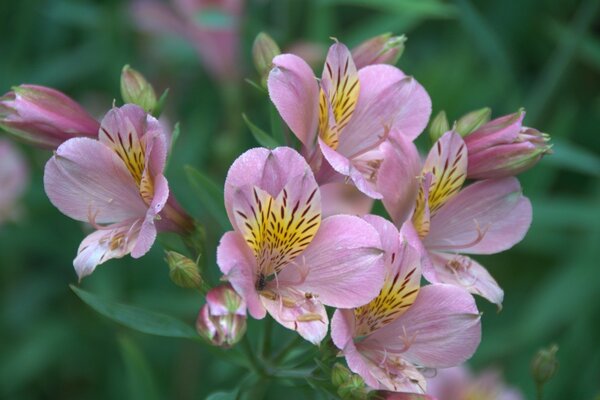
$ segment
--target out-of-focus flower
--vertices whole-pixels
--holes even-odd
[[[341,182],[334,182],[320,186],[322,202],[322,213],[323,217],[339,214],[355,215],[361,217],[371,212],[374,200],[357,190],[354,185]]]
[[[347,178],[351,180],[360,191],[373,198],[382,198],[376,187],[378,171],[384,159],[381,146],[389,140],[414,140],[426,126],[431,110],[431,101],[422,86],[395,67],[381,64],[367,66],[358,71],[348,49],[342,43],[336,43],[330,47],[320,83],[315,78],[311,69],[305,61],[293,54],[285,54],[275,57],[273,61],[274,67],[269,76],[268,83],[270,97],[282,117],[304,146],[303,151],[313,170],[319,171],[316,175],[320,184]]]
[[[211,344],[221,347],[228,348],[236,344],[242,338],[246,331],[246,306],[244,301],[228,284],[219,286],[210,290],[206,296],[206,303],[201,309],[196,322],[196,328],[199,334],[208,340]]]
[[[272,62],[273,58],[281,53],[278,45],[268,34],[261,32],[256,36],[252,49],[253,60],[255,67],[261,78],[261,82],[264,87],[266,87],[266,82],[270,71],[272,67]]]
[[[548,144],[550,139],[548,135],[535,129],[521,126],[525,115],[524,110],[519,112],[501,117],[491,121],[464,137],[468,152],[468,179],[479,179],[498,178],[516,175],[532,167],[546,154],[550,153],[552,145]]]
[[[154,89],[141,73],[127,65],[125,65],[122,70],[120,83],[121,93],[124,102],[138,105],[148,113],[153,113],[157,104],[157,97]]]
[[[440,400],[523,400],[524,398],[519,390],[508,386],[503,382],[501,374],[495,370],[487,370],[474,376],[471,372],[465,365],[444,369],[438,369],[435,377],[428,380],[428,386],[427,393]]]
[[[293,54],[301,58],[312,68],[317,68],[322,66],[326,57],[327,53],[327,46],[320,43],[305,41],[296,41],[289,45],[285,50],[286,53]]]
[[[184,288],[191,288],[200,289],[203,285],[203,280],[196,262],[174,251],[166,251],[166,260],[169,267],[169,275],[172,281],[177,285]]]
[[[97,230],[85,238],[81,244],[74,262],[75,269],[80,279],[92,273],[97,265],[109,259],[122,257],[129,253],[135,258],[139,258],[149,251],[156,238],[157,229],[183,232],[191,228],[191,223],[169,196],[169,188],[163,173],[167,152],[165,134],[159,122],[136,105],[129,104],[109,111],[102,120],[98,140],[87,138],[76,138],[68,140],[60,146],[45,166],[44,183],[46,192],[51,202],[64,214],[74,219],[92,224]]]
[[[309,166],[299,153],[287,147],[280,147],[270,151],[264,148],[252,149],[241,155],[230,167],[225,184],[225,203],[229,219],[234,229],[222,236],[217,252],[217,261],[222,272],[239,294],[245,299],[250,314],[257,319],[264,318],[267,312],[282,325],[297,332],[308,341],[317,344],[325,337],[328,327],[328,319],[324,305],[343,308],[355,307],[366,303],[376,296],[383,282],[383,267],[381,245],[376,230],[358,217],[343,215],[322,218],[320,191]]]
[[[240,32],[241,18],[244,6],[244,0],[171,0],[172,8],[157,1],[151,0],[134,0],[132,8],[132,14],[136,23],[140,29],[156,34],[175,34],[186,40],[194,47],[206,69],[217,79],[224,81],[238,78],[240,74],[239,53]]]
[[[385,253],[386,278],[379,295],[368,304],[351,310],[338,309],[333,316],[331,335],[334,343],[343,352],[350,369],[361,376],[371,388],[411,393],[425,393],[427,382],[421,370],[428,368],[450,367],[460,364],[472,356],[480,341],[480,317],[472,296],[464,289],[450,285],[436,284],[420,287],[421,271],[421,254],[402,237],[392,223],[380,217],[370,215],[364,218],[379,232]]]
[[[23,157],[16,147],[10,142],[4,139],[0,139],[0,226],[7,220],[13,219],[17,216],[19,209],[17,202],[25,190],[27,186],[29,179],[28,167]]]
[[[412,222],[420,239],[415,241],[427,255],[423,275],[429,282],[454,284],[465,288],[472,293],[477,294],[500,306],[503,299],[503,291],[485,268],[474,260],[461,254],[493,254],[506,250],[522,240],[530,226],[532,214],[530,202],[522,193],[518,179],[511,177],[479,181],[462,189],[467,173],[467,148],[461,136],[455,132],[451,131],[443,135],[433,146],[426,159],[419,178],[420,186],[415,206],[384,197],[383,203],[397,225],[403,224],[405,215],[409,215],[412,209]],[[414,171],[414,165],[419,160],[406,157],[404,161],[406,169]]]
[[[54,149],[67,140],[74,137],[98,137],[99,123],[91,116],[76,102],[64,94],[54,89],[42,86],[25,84],[13,88],[13,90],[0,98],[0,127],[17,138],[29,144],[48,149]]]
[[[367,40],[360,44],[352,50],[352,57],[357,68],[359,69],[372,64],[388,64],[395,65],[401,57],[405,47],[406,38],[404,35],[398,36],[394,36],[390,33],[386,33]]]

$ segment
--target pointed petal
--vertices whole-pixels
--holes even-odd
[[[319,91],[317,82],[312,70],[304,60],[292,54],[282,54],[272,59],[274,67],[269,74],[268,83],[269,95],[273,103],[286,123],[302,143],[309,148],[313,148],[317,130],[318,119]]]
[[[416,147],[412,142],[401,137],[396,139],[392,138],[381,145],[380,149],[383,154],[383,160],[377,174],[377,180],[376,185],[377,191],[383,195],[382,201],[384,206],[394,222],[399,227],[409,216],[415,204],[419,187],[419,182],[418,178],[421,168],[421,162]]]
[[[363,194],[352,185],[340,182],[334,182],[320,186],[321,195],[323,208],[322,213],[324,218],[332,215],[345,214],[360,216],[367,214],[371,211],[373,204],[373,199]]]
[[[236,232],[231,231],[224,234],[221,239],[217,251],[217,263],[220,269],[235,290],[245,301],[247,305],[249,313],[256,319],[262,319],[266,315],[266,311],[260,299],[255,287],[256,277],[256,262],[249,248],[241,235]]]
[[[166,178],[162,175],[155,176],[154,185],[154,196],[146,214],[145,220],[142,224],[137,242],[131,253],[133,258],[139,258],[148,252],[156,239],[157,231],[155,224],[156,217],[162,210],[166,204],[169,196],[169,190]]]
[[[279,279],[288,282],[296,282],[295,287],[301,291],[311,293],[325,305],[343,308],[350,308],[359,306],[367,303],[377,295],[382,285],[385,272],[382,257],[381,242],[376,230],[360,218],[351,216],[337,215],[323,220],[315,238],[298,259],[295,265],[289,265],[279,274]]]
[[[407,312],[393,322],[369,336],[363,343],[366,346],[372,344],[378,345],[384,343],[387,351],[392,352],[402,352],[403,358],[417,365],[434,368],[455,366],[465,361],[472,356],[480,342],[481,334],[480,317],[473,298],[469,293],[462,289],[454,286],[441,284],[435,284],[422,287],[414,304]]]
[[[95,140],[87,138],[73,138],[64,143],[57,149],[56,153],[46,164],[44,176],[44,187],[51,202],[64,214],[79,221],[88,221],[92,219],[99,223],[113,223],[143,216],[147,208],[140,195],[136,184],[126,167],[116,154],[103,144]]]
[[[418,191],[413,214],[411,218],[411,223],[419,237],[421,239],[427,236],[430,232],[431,214],[429,205],[430,191],[432,185],[433,177],[432,172],[427,172],[419,179],[420,183]]]
[[[424,244],[429,250],[452,251],[474,254],[493,254],[507,249],[522,240],[530,226],[532,217],[531,202],[522,195],[520,184],[515,177],[502,178],[504,179],[479,181],[467,187],[442,207],[436,215],[431,219],[431,231],[428,237],[424,239]]]

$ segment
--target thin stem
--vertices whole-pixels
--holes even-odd
[[[276,364],[280,363],[291,350],[296,347],[297,344],[303,341],[302,337],[298,335],[296,335],[273,357],[273,363]]]
[[[539,383],[536,383],[536,399],[539,400],[543,400],[543,384]]]
[[[266,321],[264,327],[263,342],[261,351],[263,359],[267,358],[267,357],[271,351],[271,341],[272,335],[273,319],[271,318],[266,318]]]
[[[264,367],[260,362],[256,356],[254,352],[250,343],[247,335],[245,335],[241,343],[245,351],[248,360],[253,370],[260,376],[264,378],[268,378],[268,375]]]

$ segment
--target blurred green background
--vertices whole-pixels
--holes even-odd
[[[593,399],[600,395],[600,29],[599,0],[448,1],[426,0],[256,0],[245,2],[241,36],[242,75],[258,81],[250,56],[252,40],[260,30],[270,33],[284,49],[300,40],[320,44],[325,50],[333,36],[352,47],[367,38],[387,31],[408,36],[407,48],[398,66],[421,82],[432,97],[434,113],[444,108],[451,120],[477,107],[492,106],[494,116],[510,113],[523,106],[528,112],[524,123],[551,134],[555,153],[520,177],[526,194],[534,206],[534,224],[523,242],[504,254],[480,258],[505,290],[504,308],[499,314],[494,306],[478,300],[483,314],[483,341],[471,364],[477,369],[494,366],[503,370],[507,380],[533,399],[534,387],[529,371],[530,360],[539,348],[556,342],[559,346],[560,373],[546,386],[546,399]],[[24,199],[25,214],[19,223],[0,226],[0,397],[4,399],[162,399],[200,399],[218,390],[231,390],[246,373],[194,342],[147,336],[120,326],[93,312],[67,286],[77,280],[71,263],[83,234],[82,225],[61,215],[44,196],[42,181],[43,166],[50,153],[21,146],[32,168],[32,181]],[[126,2],[78,0],[0,1],[0,91],[24,82],[53,86],[81,102],[99,118],[119,95],[119,74],[124,63],[141,71],[160,91],[171,88],[165,116],[170,123],[181,121],[181,132],[167,176],[173,190],[192,214],[208,226],[208,263],[216,280],[213,251],[221,232],[213,215],[204,208],[188,182],[182,166],[190,164],[209,173],[220,186],[230,162],[243,150],[257,145],[240,118],[241,110],[264,129],[269,128],[269,105],[266,96],[242,80],[220,83],[211,79],[191,45],[173,35],[158,37],[141,33],[135,28]],[[101,296],[177,316],[192,324],[203,301],[199,295],[176,287],[170,282],[159,245],[138,263],[128,258],[107,262],[80,286]],[[287,381],[262,386],[268,398],[311,398],[310,387],[290,387]],[[289,340],[291,333],[278,328],[274,346]],[[253,341],[259,329],[253,321],[249,328]]]

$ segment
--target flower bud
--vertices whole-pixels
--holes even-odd
[[[97,137],[100,124],[81,107],[78,103],[59,91],[47,87],[25,84],[17,87],[0,98],[0,127],[17,138],[31,145],[48,149],[55,149],[65,141],[71,138],[80,136]]]
[[[434,143],[445,133],[450,130],[449,123],[445,111],[441,110],[432,121],[430,125],[429,132],[430,137],[432,142]]]
[[[393,65],[397,63],[404,51],[406,39],[405,35],[397,36],[392,36],[389,32],[372,38],[365,41],[360,44],[352,50],[352,57],[358,69],[368,65],[377,64],[389,64]]]
[[[166,261],[169,267],[169,275],[171,280],[177,285],[184,288],[189,288],[202,289],[203,281],[198,267],[196,263],[190,259],[174,251],[166,251]]]
[[[555,374],[559,365],[556,355],[558,347],[555,343],[546,349],[540,349],[533,359],[531,366],[531,371],[535,381],[538,385],[542,385],[548,382]]]
[[[363,379],[358,375],[352,374],[346,382],[339,386],[337,392],[341,399],[346,400],[367,400],[369,391],[366,386]]]
[[[272,62],[273,58],[281,53],[280,49],[277,44],[267,33],[260,32],[255,39],[252,50],[254,65],[260,76],[263,87],[266,87],[266,81],[272,66]]]
[[[350,380],[352,373],[350,370],[340,363],[335,363],[332,368],[331,375],[332,382],[335,387],[338,387],[344,384]]]
[[[532,167],[540,160],[542,156],[551,152],[551,147],[548,143],[550,136],[535,129],[521,126],[525,114],[524,110],[519,112],[498,118],[485,124],[464,138],[468,152],[468,179],[481,179],[498,178],[516,175]]]
[[[457,121],[455,129],[457,133],[464,137],[468,135],[486,123],[490,120],[491,113],[491,109],[487,107],[481,109],[472,111],[468,113],[463,116]]]
[[[121,95],[125,103],[130,103],[135,104],[141,107],[148,113],[152,113],[156,107],[157,103],[157,98],[153,87],[145,78],[142,74],[127,65],[122,68],[120,87],[121,85]]]
[[[244,301],[233,289],[229,284],[211,289],[207,294],[206,299],[206,303],[202,308],[196,322],[196,328],[199,334],[206,339],[213,345],[225,348],[229,348],[238,342],[243,336],[246,330],[246,306]]]

